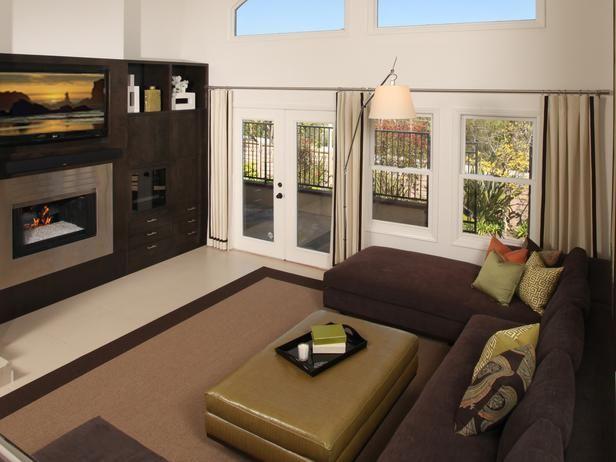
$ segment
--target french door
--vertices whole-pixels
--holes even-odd
[[[318,267],[328,267],[330,263],[334,160],[334,112],[243,109],[235,112],[234,129],[233,196],[232,243],[234,248]]]

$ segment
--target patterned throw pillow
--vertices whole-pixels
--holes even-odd
[[[454,431],[463,436],[474,436],[492,429],[504,420],[522,399],[532,380],[535,370],[536,363],[534,346],[526,345],[516,349],[509,350],[494,358],[484,366],[465,392],[456,415]]]
[[[533,324],[518,327],[506,330],[499,331],[492,335],[487,342],[477,363],[473,372],[472,381],[474,381],[481,370],[487,364],[495,357],[506,351],[527,345],[531,345],[536,348],[539,336],[540,328],[540,324]]]
[[[527,263],[521,280],[517,290],[517,293],[520,299],[538,313],[542,316],[546,306],[549,302],[556,289],[564,268],[547,268],[539,252],[534,252],[529,259]]]

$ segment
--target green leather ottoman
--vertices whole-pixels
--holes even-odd
[[[354,459],[399,396],[416,374],[418,341],[413,334],[327,311],[317,311],[251,359],[239,369],[206,393],[206,433],[211,437],[261,460],[272,461],[349,461]],[[309,376],[275,353],[274,348],[310,330],[310,326],[330,322],[343,323],[354,327],[368,342],[367,348],[316,377]]]

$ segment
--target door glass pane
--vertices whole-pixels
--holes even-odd
[[[334,160],[334,124],[320,123],[297,123],[297,195],[298,199],[297,208],[297,243],[298,247],[326,253],[330,252],[331,225]]]
[[[242,134],[243,146],[243,235],[252,238],[269,241],[274,241],[274,209],[273,186],[273,160],[274,138],[272,121],[252,120],[244,120]]]

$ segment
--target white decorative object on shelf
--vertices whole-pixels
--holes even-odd
[[[6,386],[14,381],[14,372],[9,361],[5,360],[4,358],[0,358],[0,387]]]
[[[128,98],[128,113],[140,113],[140,87],[135,85],[135,77],[134,73],[129,75]]]
[[[191,92],[185,93],[174,93],[172,97],[172,110],[176,111],[185,110],[194,110],[196,107],[196,94]]]
[[[178,75],[176,76],[172,76],[173,95],[178,94],[182,94],[187,92],[189,84],[189,80],[182,80],[182,76]]]
[[[172,76],[172,84],[173,88],[172,93],[172,110],[178,111],[181,110],[194,110],[196,107],[196,94],[192,92],[187,92],[189,85],[189,80],[182,80],[182,76],[178,75],[176,76]]]

